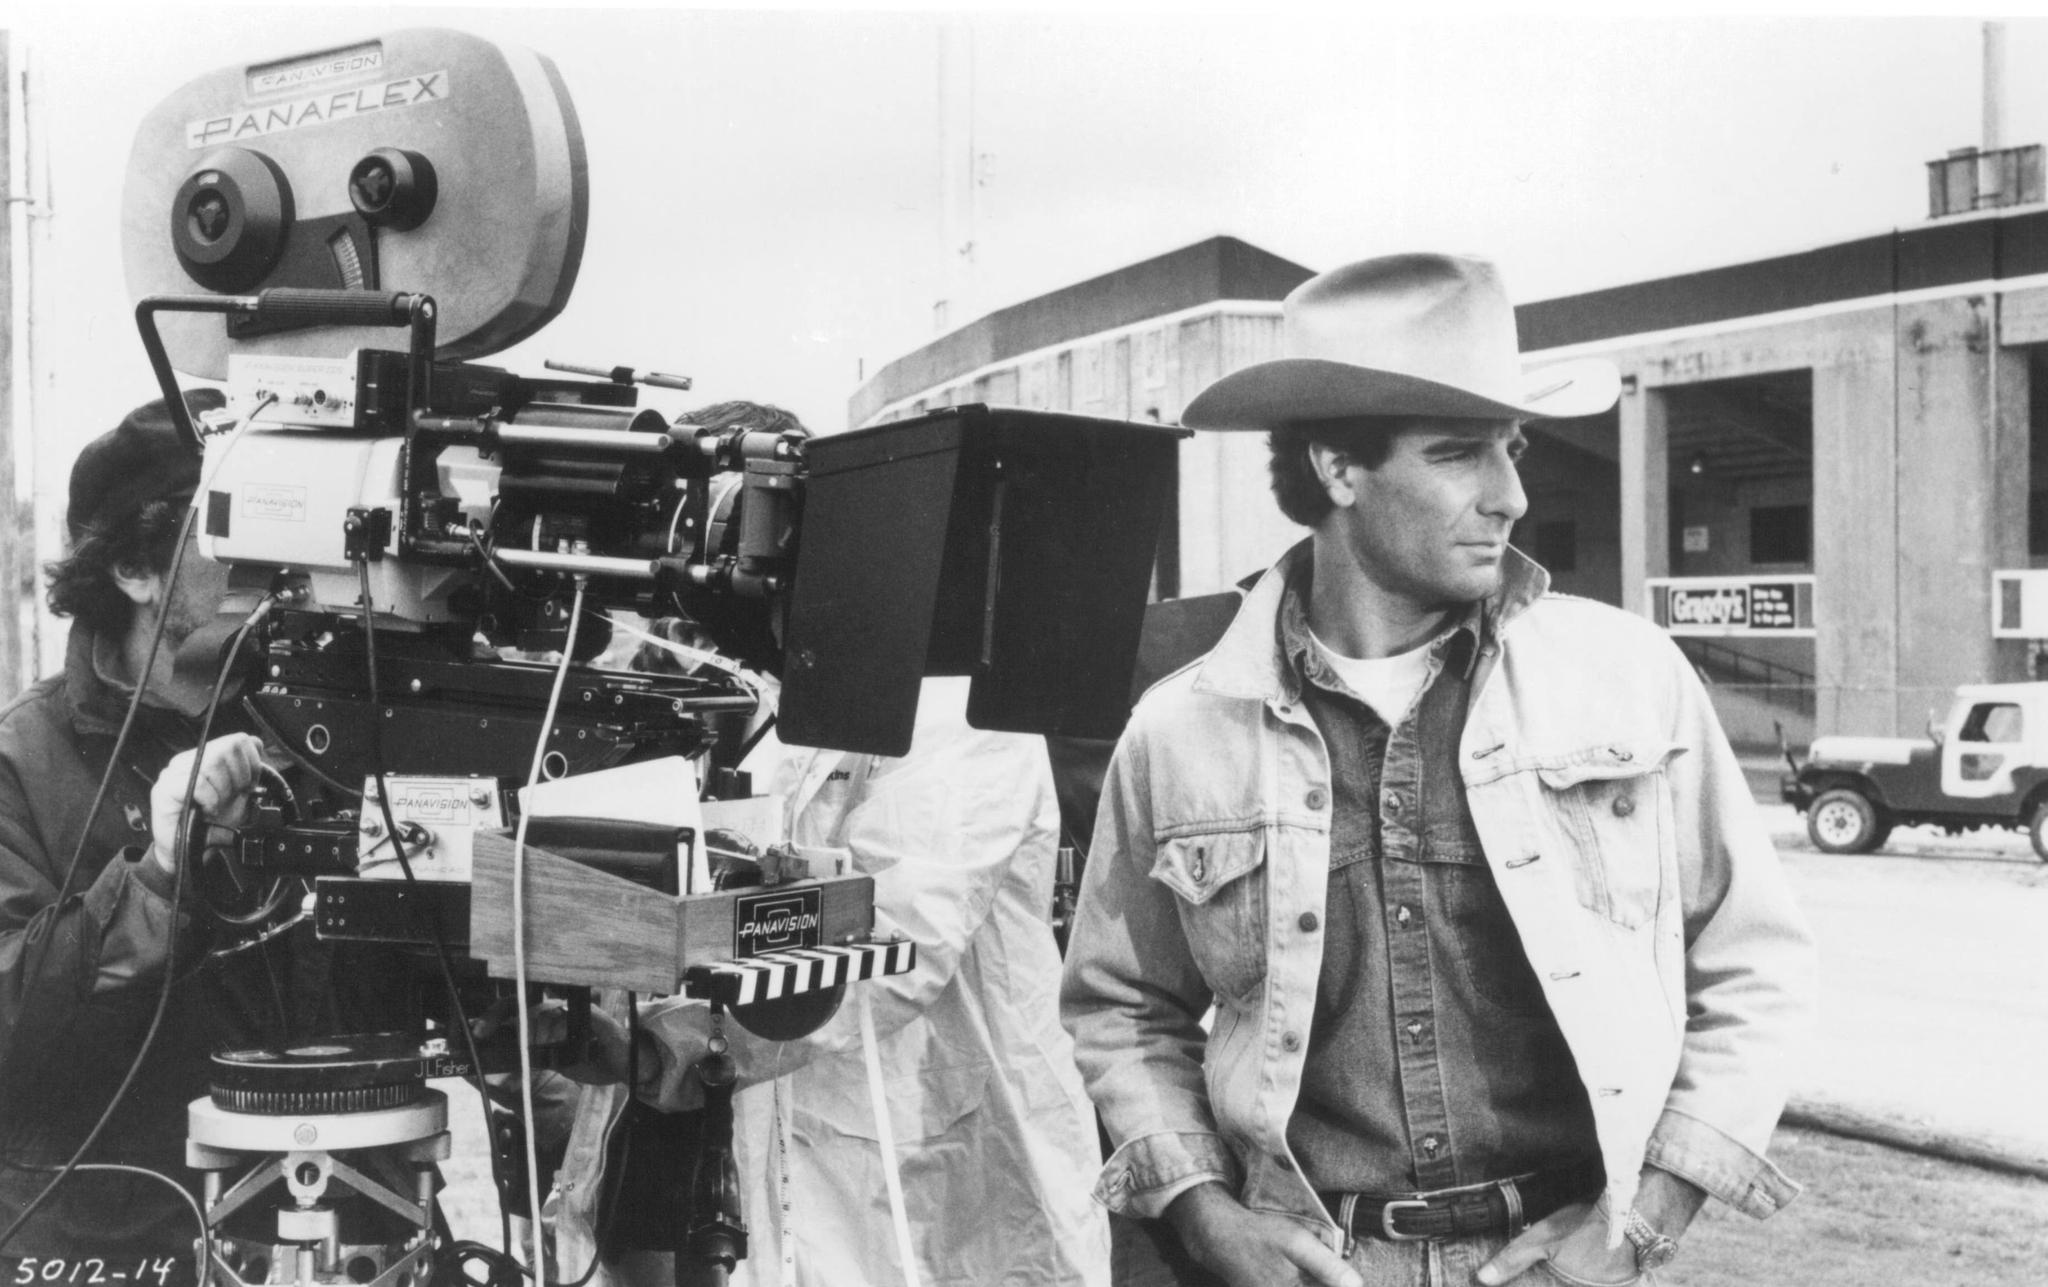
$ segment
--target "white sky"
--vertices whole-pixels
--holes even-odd
[[[1431,22],[1282,10],[1253,13],[983,14],[957,17],[974,31],[976,145],[986,156],[973,297],[953,309],[954,322],[1221,232],[1317,268],[1401,248],[1472,249],[1498,258],[1518,299],[1534,299],[1826,242],[1925,219],[1925,162],[1979,138],[1979,24],[1967,18],[1530,18],[1487,13]],[[152,392],[120,270],[117,202],[134,126],[161,98],[211,69],[301,53],[408,26],[453,26],[541,51],[556,60],[580,113],[591,165],[590,236],[575,297],[555,324],[501,360],[534,371],[544,356],[691,373],[698,391],[663,407],[741,396],[787,404],[821,430],[841,427],[856,377],[932,338],[932,303],[943,291],[937,13],[350,7],[110,8],[76,4],[0,10],[30,62],[52,197],[37,265],[38,492],[58,491],[76,447]],[[2048,140],[2048,23],[2011,23],[2007,142]]]

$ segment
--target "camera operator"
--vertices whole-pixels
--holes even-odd
[[[166,585],[183,517],[199,478],[199,460],[179,441],[165,403],[142,406],[82,451],[70,477],[67,557],[49,566],[51,610],[73,618],[64,673],[38,683],[0,711],[0,1088],[0,1231],[14,1225],[93,1130],[147,1042],[147,1054],[86,1161],[146,1168],[191,1187],[183,1156],[187,1102],[207,1091],[207,1056],[220,1040],[274,1032],[284,1006],[269,949],[236,956],[231,966],[202,968],[207,942],[189,896],[181,913],[171,906],[180,860],[176,839],[199,728],[215,676],[179,672],[172,663],[179,644],[212,618],[226,587],[226,569],[187,549],[174,588]],[[131,1171],[85,1170],[68,1177],[0,1251],[11,1282],[29,1262],[71,1270],[96,1258],[131,1267],[138,1257],[176,1257],[174,1282],[189,1281],[194,1228],[189,1208],[169,1185]],[[215,823],[236,824],[259,772],[262,744],[224,707],[203,750],[193,804]],[[137,683],[145,688],[127,744],[83,833]],[[224,405],[217,391],[186,394],[194,414]],[[141,674],[161,615],[163,633],[146,680]],[[168,957],[176,977],[157,1019]]]
[[[912,972],[852,985],[868,990],[909,1222],[922,1283],[1106,1284],[1107,1224],[1087,1192],[1099,1155],[1092,1115],[1056,1012],[1059,959],[1048,920],[1060,819],[1042,738],[974,730],[965,719],[967,679],[925,680],[910,752],[900,758],[782,746],[767,734],[746,765],[781,804],[789,843],[846,854],[849,869],[874,876],[876,934],[900,933],[918,945]],[[750,1245],[733,1281],[798,1284],[902,1283],[861,1040],[857,1000],[850,990],[838,1013],[809,1035],[785,1043],[760,1038],[728,1018],[722,1029],[738,1065],[734,1142]],[[586,1089],[560,1184],[559,1263],[571,1274],[588,1264],[605,1178],[603,1137],[627,1099],[621,1086]],[[667,1111],[694,1109],[701,1100],[694,1065],[708,1053],[709,1008],[676,997],[641,1008],[640,1098]],[[638,1255],[606,1264],[613,1282],[668,1283],[668,1257]],[[607,1062],[614,1078],[626,1076],[623,1035],[612,1029]],[[725,419],[741,414],[730,406],[706,410]]]

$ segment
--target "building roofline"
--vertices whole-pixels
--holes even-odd
[[[1279,300],[1314,272],[1229,235],[1213,237],[989,313],[883,366],[849,399],[849,424],[861,425],[887,406],[984,367],[1103,332],[1221,300]]]
[[[1523,352],[1546,353],[1637,336],[1669,336],[1700,328],[1815,310],[1838,311],[1854,302],[2048,274],[2048,209],[2036,205],[1943,218],[1771,256],[1524,303],[1514,309]],[[1314,272],[1229,235],[1215,237],[990,313],[884,366],[849,401],[849,424],[863,424],[885,409],[966,376],[1036,352],[1223,300],[1279,300]]]
[[[1654,335],[1747,318],[1792,313],[1817,307],[2048,273],[2048,209],[2033,206],[1969,215],[1893,229],[1800,251],[1528,303],[1515,308],[1523,352],[1545,352],[1617,338]]]

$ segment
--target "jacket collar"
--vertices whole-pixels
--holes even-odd
[[[74,729],[82,736],[117,736],[134,691],[132,683],[115,677],[119,641],[116,636],[97,632],[74,622],[66,645],[65,686],[67,712]],[[137,715],[137,733],[149,728],[154,736],[176,739],[188,736],[196,724],[171,709],[158,706],[146,697]]]
[[[1254,585],[1221,640],[1201,663],[1193,684],[1195,691],[1258,700],[1290,699],[1295,683],[1279,637],[1278,622],[1290,580],[1308,572],[1313,557],[1311,537],[1290,548]],[[1536,563],[1510,545],[1503,556],[1501,584],[1493,594],[1479,604],[1481,641],[1497,638],[1508,623],[1548,591],[1549,575]]]
[[[104,672],[102,658],[113,645],[113,639],[74,622],[67,643],[65,670],[65,691],[71,722],[78,733],[112,735],[118,731],[132,687],[111,682]]]

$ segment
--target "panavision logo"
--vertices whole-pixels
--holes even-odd
[[[816,945],[822,940],[822,890],[814,887],[799,890],[739,895],[735,902],[735,955],[742,956]]]

